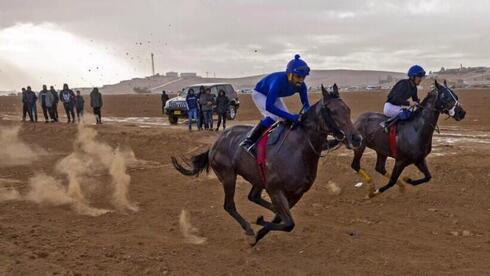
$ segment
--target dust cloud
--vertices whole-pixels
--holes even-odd
[[[0,127],[0,167],[5,167],[22,165],[26,165],[38,160],[39,160],[40,155],[44,154],[43,150],[27,144],[19,138],[20,127],[11,127],[13,128]]]
[[[179,222],[180,230],[184,237],[184,240],[186,243],[198,245],[203,244],[206,242],[206,238],[198,235],[198,229],[192,226],[190,222],[190,216],[186,210],[182,210],[179,218]]]

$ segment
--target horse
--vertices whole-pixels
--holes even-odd
[[[328,135],[332,135],[349,149],[353,149],[361,145],[362,137],[355,128],[350,118],[351,110],[340,97],[337,86],[333,85],[333,91],[328,91],[321,85],[322,98],[301,115],[299,124],[286,128],[280,137],[280,141],[273,145],[268,145],[266,150],[267,158],[264,170],[266,177],[262,179],[256,158],[238,146],[250,130],[250,126],[235,126],[224,131],[207,151],[192,157],[186,168],[173,157],[171,159],[175,169],[184,175],[197,177],[204,171],[209,172],[210,165],[224,188],[224,208],[240,225],[250,238],[251,245],[255,246],[269,231],[280,231],[291,232],[295,226],[290,210],[311,187],[316,177],[318,162],[321,155],[322,146]],[[261,215],[255,223],[263,227],[255,234],[251,226],[239,213],[235,205],[234,198],[237,174],[253,185],[248,195],[249,200],[275,213],[275,218],[271,221],[265,221]],[[269,194],[270,202],[262,198],[263,189]]]
[[[455,92],[448,87],[446,81],[444,86],[439,84],[436,79],[434,88],[423,100],[409,120],[398,122],[396,126],[396,149],[395,153],[390,148],[389,136],[379,124],[388,118],[384,114],[370,112],[361,114],[354,124],[357,129],[364,138],[360,147],[356,148],[351,166],[369,186],[368,199],[382,193],[396,184],[398,184],[402,192],[404,188],[403,184],[407,183],[414,186],[428,182],[432,177],[427,165],[426,158],[431,151],[433,132],[437,126],[437,122],[440,114],[444,113],[458,121],[464,119],[466,112],[459,101]],[[377,158],[375,169],[376,171],[389,179],[387,184],[376,190],[371,178],[361,166],[361,159],[367,146],[377,152]],[[404,168],[413,164],[423,173],[424,177],[416,180],[406,177],[401,182],[399,178]],[[386,171],[386,163],[387,157],[391,157],[395,159],[395,163],[391,174]]]

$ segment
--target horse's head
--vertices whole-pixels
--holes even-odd
[[[316,117],[320,118],[318,127],[323,131],[333,135],[337,140],[342,141],[350,149],[359,147],[362,142],[362,137],[351,121],[351,110],[340,97],[337,85],[333,84],[332,91],[328,91],[323,85],[321,86],[322,92],[322,98],[315,108]]]
[[[464,119],[466,113],[458,99],[458,97],[455,92],[448,87],[446,81],[444,81],[444,85],[440,85],[436,79],[435,84],[435,89],[430,93],[436,93],[437,97],[435,101],[434,108],[438,110],[441,113],[447,114],[448,116],[453,117],[457,121]]]

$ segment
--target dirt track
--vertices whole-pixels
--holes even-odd
[[[395,188],[371,200],[364,200],[367,188],[354,188],[360,180],[350,167],[352,153],[344,149],[330,153],[321,161],[317,180],[311,189],[292,211],[297,226],[292,233],[272,233],[251,250],[240,227],[223,209],[223,191],[214,175],[191,178],[181,176],[171,167],[169,157],[181,153],[195,153],[207,147],[218,134],[198,132],[189,134],[183,126],[172,127],[110,122],[101,126],[93,126],[99,134],[97,139],[113,146],[131,147],[139,160],[152,161],[128,168],[131,176],[130,198],[140,206],[139,212],[114,212],[96,217],[78,215],[68,207],[39,206],[25,201],[0,201],[0,275],[122,275],[158,274],[179,275],[249,275],[279,273],[286,275],[432,275],[436,274],[477,275],[490,275],[490,110],[490,91],[459,91],[460,99],[468,113],[464,121],[457,123],[441,116],[442,135],[435,136],[434,152],[428,160],[433,177],[429,184],[408,188],[403,195]],[[43,148],[48,154],[28,166],[0,166],[0,185],[8,183],[24,193],[27,188],[27,180],[37,172],[52,173],[55,162],[71,152],[73,140],[78,132],[76,126],[63,124],[22,123],[18,120],[20,107],[17,98],[0,97],[0,128],[21,125],[20,137],[24,141]],[[103,114],[112,117],[155,117],[160,115],[158,96],[120,96],[106,96]],[[352,109],[353,120],[362,112],[381,109],[385,93],[352,93],[342,95]],[[236,198],[238,209],[250,221],[263,214],[270,219],[271,213],[245,200],[250,185],[239,180]],[[189,211],[192,223],[207,240],[203,245],[186,244],[179,229],[179,215],[182,209]],[[259,117],[248,96],[242,96],[238,120],[248,123]],[[366,154],[363,164],[373,176],[378,186],[387,181],[374,173],[374,155]],[[328,180],[335,182],[342,190],[339,195],[332,194],[327,187]],[[99,197],[91,199],[97,207],[108,207]],[[103,186],[108,180],[108,175],[100,175],[96,180]],[[414,167],[410,167],[403,175],[419,176]],[[291,110],[297,110],[296,99],[287,102]]]

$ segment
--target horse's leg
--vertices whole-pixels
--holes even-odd
[[[276,215],[280,217],[281,223],[266,222],[260,216],[257,223],[263,226],[258,232],[256,236],[256,240],[254,245],[266,235],[270,231],[284,231],[289,232],[293,230],[295,224],[290,212],[289,201],[282,190],[278,190],[273,192],[269,192],[271,199],[273,205],[276,211]],[[275,219],[276,221],[279,219]]]
[[[271,203],[265,200],[261,197],[261,194],[263,189],[262,188],[258,188],[254,186],[252,186],[252,188],[249,194],[248,195],[248,199],[253,202],[261,206],[274,212],[273,207]]]
[[[299,195],[292,198],[288,198],[289,206],[291,210],[303,195]],[[257,219],[256,225],[257,224],[263,226],[265,221],[263,218],[263,216],[259,216]],[[281,221],[281,220],[280,216],[276,214],[271,223],[280,223]]]
[[[370,198],[374,196],[375,187],[371,177],[363,168],[361,168],[360,162],[364,151],[366,147],[367,146],[363,145],[357,149],[354,150],[354,157],[351,166],[366,183],[368,186],[368,193],[367,197]]]
[[[390,179],[391,175],[386,170],[386,164],[387,156],[379,153],[377,153],[377,158],[375,170],[382,175]],[[396,183],[398,187],[400,192],[403,193],[405,192],[405,187],[402,181],[398,179]]]
[[[396,184],[400,175],[406,166],[405,162],[398,160],[395,163],[389,182],[384,186],[376,190],[375,194],[381,193],[392,187],[392,186]]]
[[[222,182],[224,189],[225,197],[224,204],[224,208],[241,226],[245,231],[247,235],[253,236],[254,232],[250,225],[238,212],[235,205],[234,198],[236,182],[236,174],[233,172],[229,172],[224,174],[222,173],[219,177]]]
[[[415,163],[415,165],[424,175],[424,177],[420,179],[416,180],[411,180],[413,179],[407,177],[403,180],[408,183],[415,186],[421,184],[428,182],[432,178],[431,174],[429,170],[425,159],[422,160],[422,161]]]

